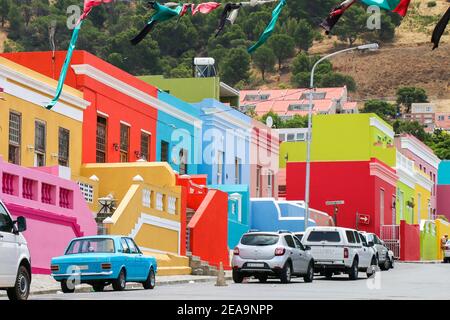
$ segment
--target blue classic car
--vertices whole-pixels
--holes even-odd
[[[126,282],[137,282],[142,283],[145,289],[153,289],[155,285],[155,277],[157,270],[157,263],[155,257],[144,256],[132,238],[124,236],[91,236],[89,237],[82,237],[73,239],[68,246],[64,255],[51,259],[51,265],[52,277],[57,281],[61,283],[61,288],[64,293],[70,293],[74,292],[76,284],[85,283],[91,285],[96,292],[102,291],[106,285],[112,284],[114,290],[119,291],[125,290]]]

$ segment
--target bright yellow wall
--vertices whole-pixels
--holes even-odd
[[[431,198],[431,192],[426,189],[420,185],[416,183],[415,186],[415,190],[414,194],[415,198],[414,201],[415,205],[414,210],[414,224],[418,224],[419,208],[419,204],[418,197],[419,199],[419,194],[421,195],[420,212],[420,216],[422,220],[425,220],[429,218],[428,213],[429,209],[428,208],[428,202]]]
[[[440,240],[445,234],[450,235],[450,223],[445,221],[441,219],[436,219],[435,221],[436,225],[438,244],[437,242],[438,250],[438,258],[439,260],[443,259],[443,255],[442,251],[440,247]]]
[[[156,249],[166,252],[178,253],[178,233],[177,231],[159,227],[151,225],[143,225],[138,233],[135,238],[135,241],[145,247],[144,243],[152,245],[151,249],[158,248]]]

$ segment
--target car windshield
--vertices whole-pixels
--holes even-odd
[[[241,244],[245,245],[254,246],[267,246],[276,244],[278,242],[279,236],[277,235],[256,234],[248,234],[243,236],[241,240]]]
[[[72,241],[69,247],[66,252],[66,255],[85,253],[115,253],[114,241],[109,238],[100,238],[98,239],[94,238],[89,239],[80,239]]]
[[[320,242],[324,241],[329,242],[340,242],[340,237],[339,232],[335,231],[312,231],[309,235],[307,241],[314,242]]]
[[[296,237],[300,240],[302,240],[303,236],[303,234],[295,234]]]

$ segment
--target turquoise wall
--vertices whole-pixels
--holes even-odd
[[[438,184],[441,185],[450,185],[450,161],[446,160],[448,161],[441,161],[439,165],[438,174]]]

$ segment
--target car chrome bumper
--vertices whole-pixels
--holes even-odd
[[[85,276],[109,276],[113,274],[113,271],[106,271],[102,272],[95,272],[77,273],[72,273],[60,274],[56,274],[52,273],[51,276],[54,277],[65,277],[76,276],[80,277]]]

